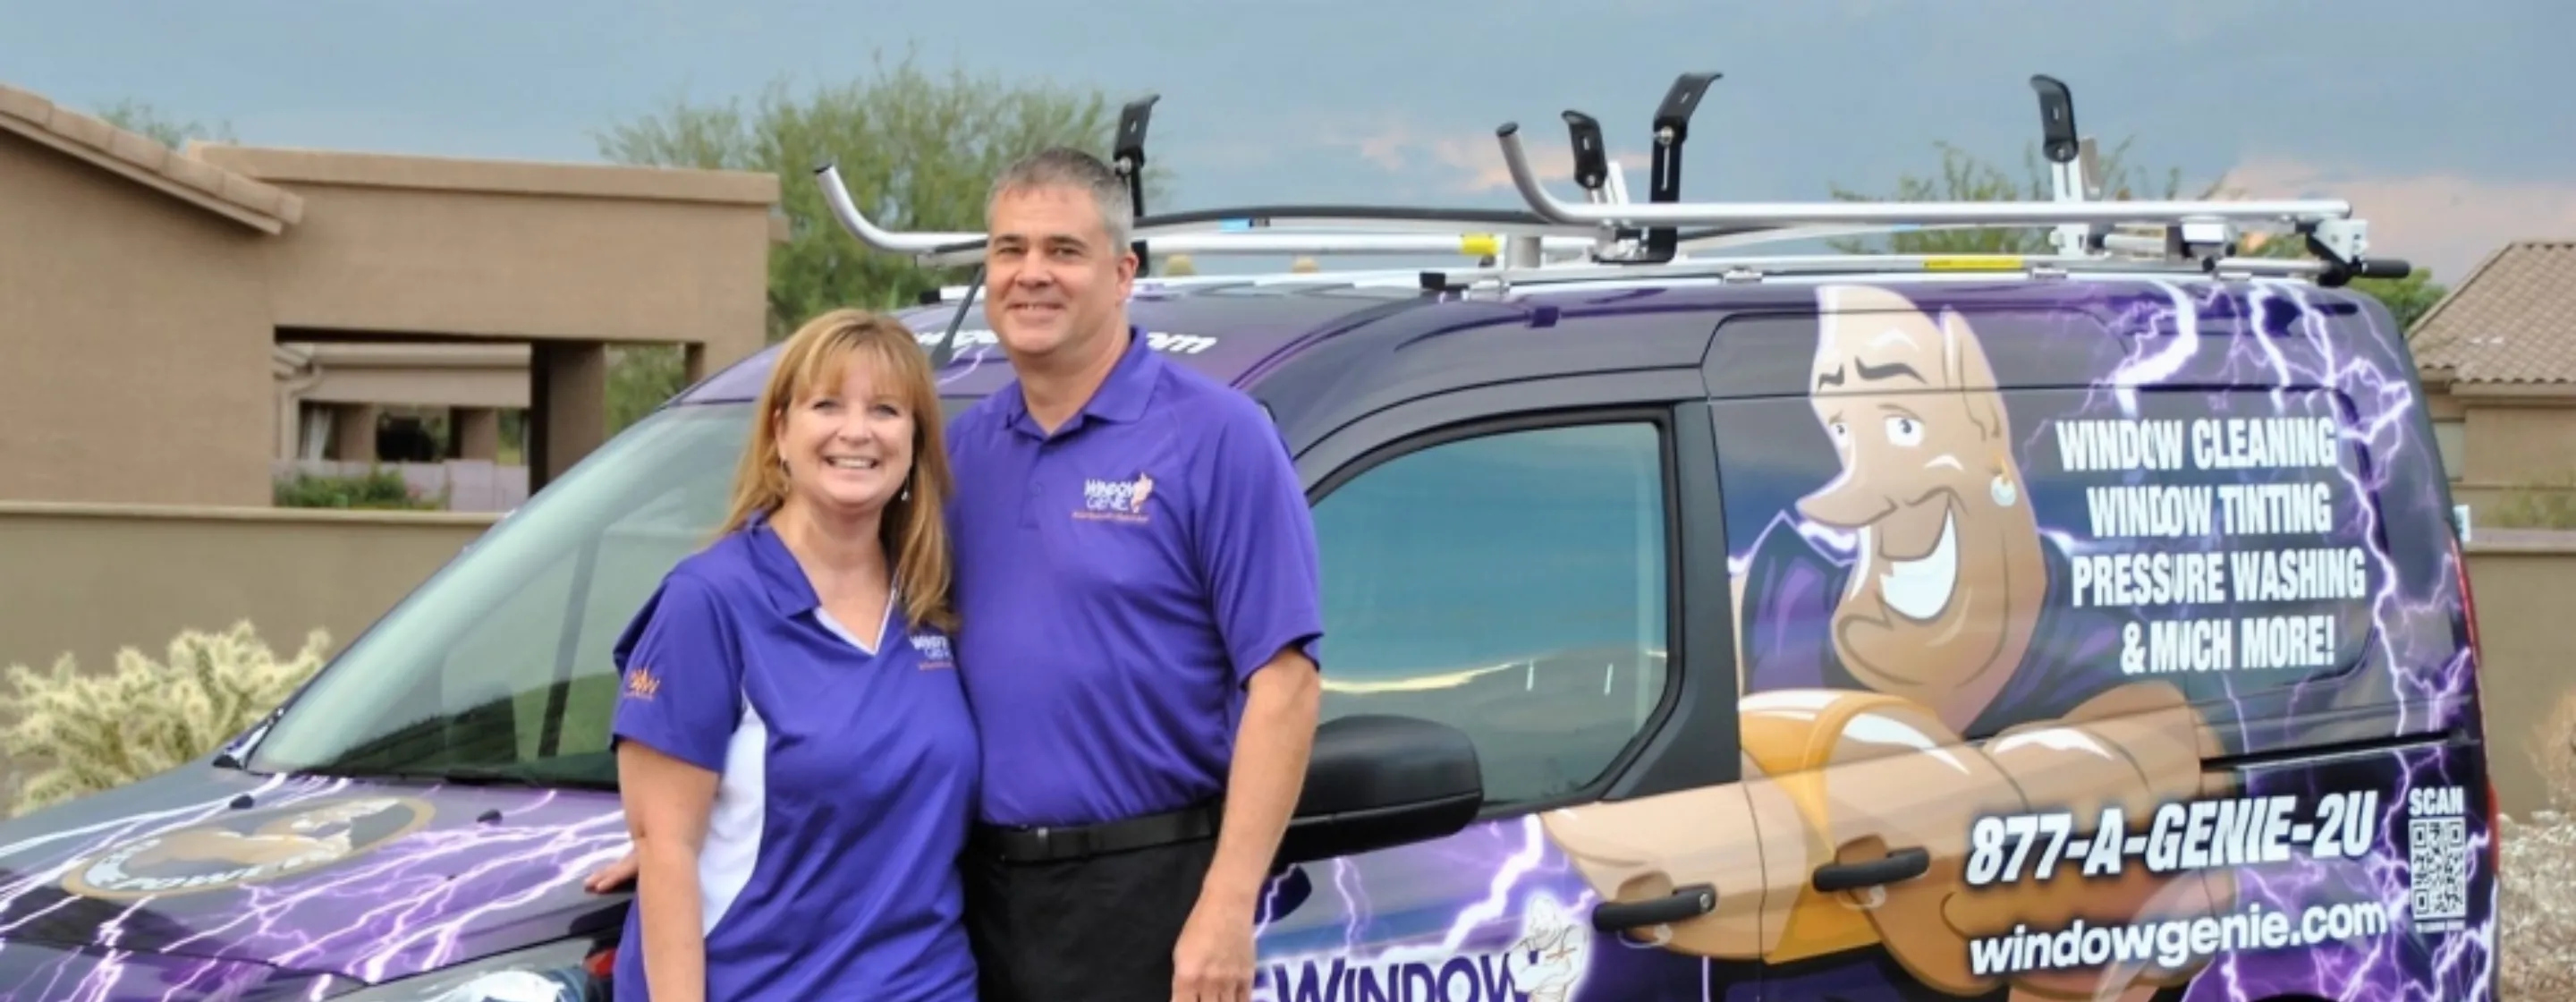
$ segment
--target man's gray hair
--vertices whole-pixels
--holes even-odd
[[[988,193],[986,212],[989,220],[994,203],[1005,193],[1039,188],[1070,187],[1087,191],[1098,208],[1113,254],[1126,251],[1134,224],[1133,207],[1125,180],[1110,164],[1089,153],[1067,147],[1054,147],[1023,157],[1002,171],[995,179]]]

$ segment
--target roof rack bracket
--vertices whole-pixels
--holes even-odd
[[[1113,153],[1113,167],[1125,178],[1129,191],[1133,216],[1140,219],[1148,215],[1142,178],[1146,162],[1145,141],[1153,107],[1159,100],[1159,93],[1149,93],[1122,107]],[[1152,274],[1147,240],[1131,240],[1131,249],[1138,259],[1138,273],[1140,277]]]
[[[2039,97],[2043,136],[2042,154],[2053,164],[2066,165],[2076,162],[2079,151],[2080,135],[2075,120],[2070,88],[2061,81],[2043,74],[2030,77],[2030,84]]]
[[[2063,203],[2091,201],[2092,194],[2090,143],[2084,140],[2078,130],[2070,88],[2064,82],[2044,74],[2034,74],[2028,82],[2038,96],[2042,134],[2041,150],[2050,168],[2054,201]],[[2103,224],[2061,223],[2051,232],[2051,242],[2060,254],[2077,255],[2098,249],[2111,228]]]
[[[2300,224],[2298,229],[2310,253],[2323,260],[2326,266],[2315,276],[2317,284],[2327,287],[2340,287],[2357,278],[2405,279],[2413,273],[2411,263],[2402,259],[2375,259],[2368,257],[2367,221],[2358,219],[2327,219]]]
[[[1592,116],[1577,110],[1568,109],[1560,114],[1568,128],[1571,154],[1574,162],[1573,179],[1589,195],[1589,200],[1597,204],[1606,201],[1605,187],[1608,180],[1608,163],[1599,122]]]
[[[1653,155],[1649,186],[1649,202],[1662,204],[1679,203],[1681,190],[1682,151],[1688,137],[1689,123],[1706,91],[1723,74],[1686,72],[1678,75],[1657,109],[1652,121]],[[1639,263],[1666,263],[1676,257],[1679,226],[1667,225],[1647,229],[1644,253],[1635,260]]]
[[[1574,182],[1585,191],[1588,203],[1604,205],[1622,204],[1627,201],[1624,180],[1614,173],[1615,168],[1607,156],[1602,128],[1596,117],[1569,108],[1560,115],[1568,127]],[[1630,258],[1642,233],[1634,227],[1616,227],[1603,234],[1592,251],[1595,261],[1615,261]]]

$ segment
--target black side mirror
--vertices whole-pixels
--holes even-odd
[[[1422,719],[1389,715],[1355,715],[1327,721],[1318,728],[1301,797],[1284,837],[1276,866],[1329,859],[1443,837],[1459,831],[1474,820],[1484,801],[1479,758],[1470,739],[1455,728]]]

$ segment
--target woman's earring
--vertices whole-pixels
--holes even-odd
[[[1990,493],[1996,504],[2001,507],[2012,507],[2017,497],[2017,488],[2005,474],[1998,473],[1991,482]]]

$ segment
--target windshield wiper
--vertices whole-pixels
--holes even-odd
[[[614,781],[585,776],[549,775],[524,767],[471,764],[461,764],[437,768],[373,770],[315,770],[317,774],[356,779],[430,782],[466,786],[496,786],[543,789],[565,788],[595,790],[615,790]]]

